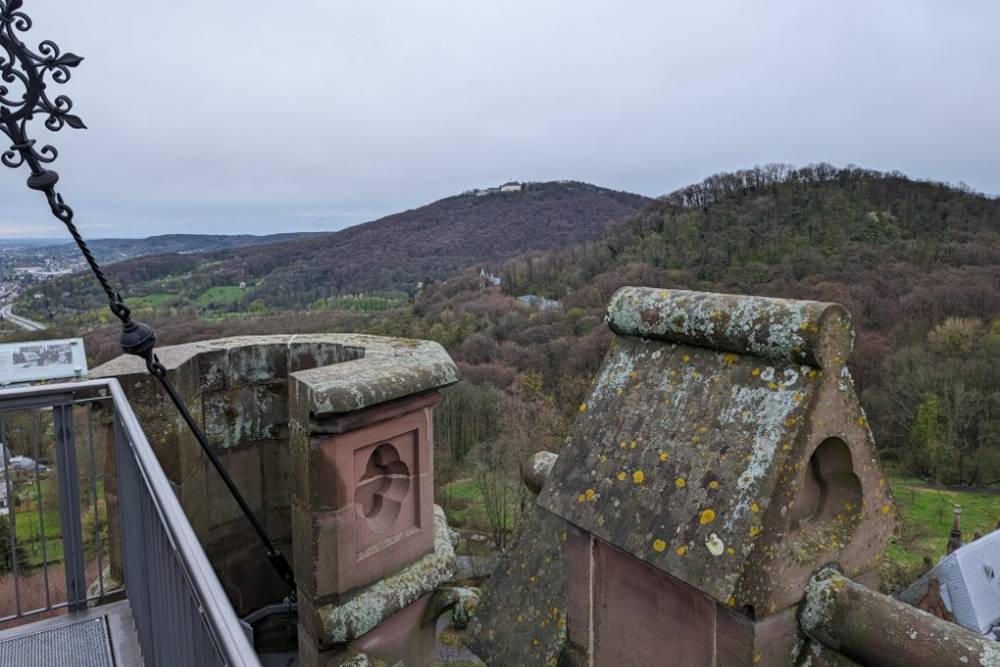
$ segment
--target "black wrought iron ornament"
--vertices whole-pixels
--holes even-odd
[[[67,95],[52,96],[49,91],[50,84],[62,85],[70,81],[72,70],[82,62],[83,58],[73,53],[63,53],[55,43],[49,40],[41,41],[36,52],[32,50],[21,40],[20,34],[29,31],[33,24],[31,18],[22,10],[23,0],[0,0],[0,130],[12,143],[0,156],[0,161],[9,168],[29,167],[28,187],[44,193],[53,215],[66,224],[108,297],[114,314],[126,325],[130,322],[130,314],[122,299],[112,288],[73,223],[73,210],[56,190],[59,174],[46,166],[57,160],[58,151],[48,143],[39,148],[36,140],[31,138],[28,130],[29,122],[41,116],[48,131],[57,132],[67,126],[83,130],[86,124],[72,112],[73,102]]]
[[[167,371],[155,354],[156,336],[150,325],[131,320],[131,312],[118,292],[114,290],[73,221],[74,213],[57,191],[58,173],[47,166],[57,159],[58,151],[46,143],[39,148],[28,132],[30,122],[39,117],[44,118],[44,126],[53,133],[65,128],[85,129],[85,123],[72,112],[73,102],[67,95],[52,96],[49,91],[50,84],[62,85],[70,81],[73,71],[84,59],[71,52],[63,53],[54,42],[47,40],[40,42],[36,51],[31,50],[19,36],[32,28],[32,20],[22,9],[24,0],[0,0],[0,130],[11,142],[10,148],[0,154],[0,162],[11,169],[27,165],[30,170],[27,186],[44,194],[53,215],[65,224],[109,300],[109,308],[122,324],[120,343],[124,352],[144,358],[147,369],[160,382],[266,548],[268,558],[280,577],[291,589],[290,598],[295,596],[294,575],[286,559],[273,545],[262,526],[231,479],[180,396],[168,378]]]
[[[71,70],[80,64],[84,58],[72,53],[63,54],[54,42],[48,40],[40,42],[37,52],[31,50],[20,40],[18,33],[26,32],[33,26],[30,17],[21,10],[22,0],[0,0],[0,111],[0,129],[12,141],[12,146],[0,158],[5,166],[16,168],[26,163],[32,169],[28,187],[45,192],[58,181],[58,174],[42,166],[54,161],[59,153],[50,144],[36,150],[36,141],[29,138],[26,125],[38,115],[44,116],[46,129],[56,132],[67,126],[78,129],[86,128],[83,121],[71,112],[74,102],[66,95],[51,97],[48,91],[49,83],[64,84],[71,79]]]

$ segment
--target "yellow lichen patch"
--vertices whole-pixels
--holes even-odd
[[[761,368],[754,368],[751,372],[751,374],[755,377],[760,376],[761,372]]]
[[[682,360],[684,363],[688,363],[690,360],[690,355],[685,354],[682,359]]]
[[[737,363],[738,359],[737,355],[731,353],[727,353],[724,357],[724,362],[731,365]]]
[[[727,606],[731,607],[735,607],[736,601],[734,597],[730,596],[727,600],[726,602]]]
[[[625,449],[627,447],[627,443],[626,441],[622,441],[618,444],[621,449]]]
[[[624,390],[620,388],[618,390],[617,388],[616,394],[620,396],[624,394]]]
[[[637,444],[637,442],[636,440],[632,440],[629,446],[633,449],[636,448]]]
[[[708,484],[708,488],[713,490],[717,489],[719,485],[718,481],[714,480],[711,480]]]
[[[581,413],[586,412],[587,408],[588,407],[586,403],[581,403],[579,407],[579,412]]]
[[[800,324],[800,328],[804,331],[809,329],[810,325],[809,321],[804,321]]]
[[[778,388],[778,384],[772,381],[773,382],[769,382],[768,387],[769,389],[773,390],[777,390]]]
[[[735,554],[735,550],[731,547],[727,547],[726,551],[727,555],[729,555],[731,556]]]
[[[716,514],[714,510],[709,508],[704,510],[700,513],[699,520],[702,525],[708,524],[714,521],[716,517]]]
[[[763,655],[759,653],[756,653],[753,658],[753,662],[754,664],[759,663],[763,660]]]
[[[796,402],[800,402],[804,399],[804,395],[801,393],[796,393],[792,399]]]
[[[679,488],[684,488],[686,485],[686,480],[682,477],[678,477],[675,481],[675,485]]]
[[[644,472],[641,470],[635,470],[632,475],[633,482],[638,485],[638,484],[642,484],[645,478]]]
[[[584,494],[580,494],[578,497],[578,502],[580,503],[584,503],[586,500],[586,498]]]
[[[751,537],[755,537],[760,534],[761,530],[759,527],[755,526],[751,526],[749,531],[751,536]]]
[[[756,513],[760,511],[760,507],[758,503],[756,502],[752,502],[750,508],[751,512],[752,512]]]
[[[678,556],[684,556],[687,550],[686,547],[682,545],[682,546],[677,547],[676,552]]]
[[[621,471],[617,473],[616,477],[619,481],[623,481],[625,480],[627,476],[625,472]]]
[[[664,540],[660,539],[656,539],[652,544],[653,550],[658,553],[662,552],[667,548],[667,544]]]
[[[629,378],[632,380],[636,380],[637,378],[637,372],[635,371],[631,371],[629,374]]]
[[[596,493],[594,489],[590,488],[584,492],[584,496],[586,501],[592,501],[595,499]]]
[[[890,505],[885,503],[882,507],[882,514],[886,514],[890,513],[891,509]]]
[[[666,452],[660,452],[659,457],[659,458],[661,462],[665,462],[669,460],[669,454]]]
[[[701,439],[700,436],[696,435],[692,437],[692,444],[697,444],[699,443]]]
[[[819,372],[818,371],[814,369],[815,370],[811,370],[807,373],[809,378],[816,378]]]
[[[858,425],[863,427],[867,425],[867,421],[865,417],[863,415],[858,417],[857,421]]]

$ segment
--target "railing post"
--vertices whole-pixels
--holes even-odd
[[[78,609],[85,605],[87,588],[80,507],[79,479],[75,447],[75,434],[72,404],[53,405],[53,422],[55,439],[59,493],[60,518],[63,537],[64,561],[68,605],[70,609]]]

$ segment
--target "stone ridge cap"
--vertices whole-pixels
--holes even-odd
[[[322,628],[321,641],[325,644],[342,644],[361,636],[377,626],[392,615],[402,610],[420,598],[434,591],[454,575],[457,565],[443,508],[434,505],[434,547],[431,553],[391,575],[360,589],[346,601],[324,605],[316,609]]]
[[[292,395],[296,401],[305,401],[308,413],[316,416],[348,413],[400,398],[452,385],[459,381],[458,369],[442,346],[431,341],[420,341],[419,345],[403,349],[388,346],[362,358],[294,372],[289,375],[292,386]]]
[[[617,335],[658,339],[668,342],[824,368],[844,365],[853,348],[855,334],[849,313],[837,303],[643,287],[627,286],[619,289],[610,300],[604,320]]]
[[[365,357],[396,355],[408,352],[433,351],[436,342],[351,333],[330,333],[326,334],[273,334],[236,336],[204,340],[160,347],[155,351],[167,370],[175,370],[203,353],[257,346],[274,345],[286,345],[290,347],[295,344],[324,343],[364,349]],[[122,354],[93,369],[89,375],[95,378],[146,373],[145,362],[138,357]]]

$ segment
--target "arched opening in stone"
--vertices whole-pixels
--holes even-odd
[[[831,437],[826,439],[815,449],[810,458],[802,485],[796,495],[790,511],[793,529],[817,528],[821,530],[842,528],[842,539],[849,539],[862,509],[863,493],[860,481],[855,473],[850,450],[846,443],[839,438]]]
[[[400,513],[403,500],[409,491],[410,483],[410,471],[404,462],[400,460],[399,453],[394,446],[388,443],[382,443],[373,450],[366,464],[366,469],[355,490],[355,500],[373,533],[379,533],[388,529],[394,524]]]

